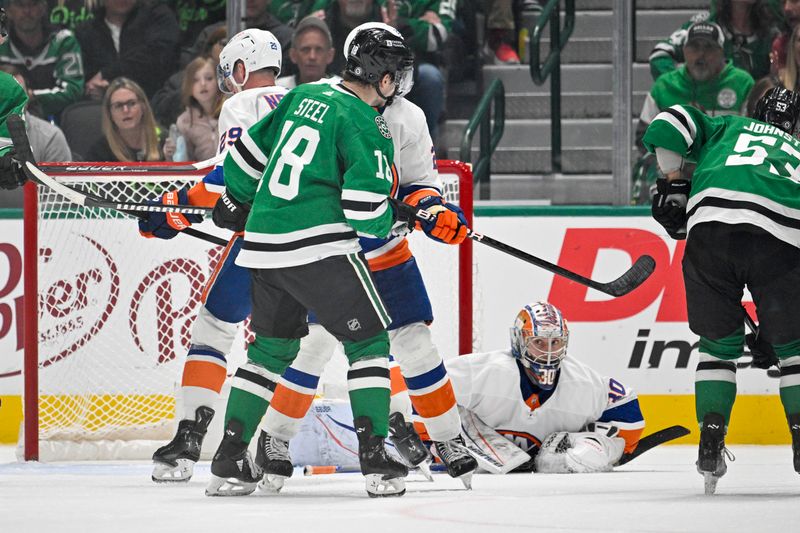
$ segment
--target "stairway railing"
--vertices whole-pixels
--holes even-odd
[[[483,95],[467,125],[463,133],[460,151],[460,160],[467,163],[472,163],[471,147],[474,134],[479,131],[479,155],[477,161],[473,165],[473,184],[480,184],[478,199],[489,199],[491,195],[490,186],[490,179],[491,157],[503,135],[505,120],[505,92],[503,82],[499,79],[495,79]]]
[[[561,173],[562,168],[561,153],[561,108],[560,55],[574,29],[575,21],[575,0],[564,0],[565,7],[564,25],[562,29],[560,18],[559,0],[549,0],[542,10],[530,34],[530,49],[529,60],[531,77],[535,84],[542,85],[549,76],[551,83],[551,157],[553,173]],[[540,47],[543,31],[547,24],[550,28],[550,49],[547,57],[543,63],[540,59]]]

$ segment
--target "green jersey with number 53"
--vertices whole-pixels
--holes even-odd
[[[762,228],[778,238],[800,248],[800,140],[774,126],[747,117],[733,116],[709,117],[691,106],[675,105],[658,114],[648,128],[643,139],[644,144],[651,153],[658,147],[669,149],[697,163],[687,207],[689,234],[694,225],[713,221],[731,224],[751,224]]]
[[[384,238],[390,231],[394,216],[387,198],[395,193],[398,181],[393,162],[393,145],[388,127],[382,116],[342,85],[304,84],[289,92],[274,111],[253,126],[234,144],[225,160],[224,171],[227,192],[237,200],[253,205],[245,230],[245,238],[236,263],[249,268],[279,268],[311,263],[332,256],[360,252],[357,232]]]

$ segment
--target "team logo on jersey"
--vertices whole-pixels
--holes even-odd
[[[735,91],[729,88],[724,88],[718,93],[717,98],[717,102],[720,107],[724,109],[728,109],[732,108],[736,104],[737,98]]]
[[[381,115],[377,115],[375,119],[376,124],[380,132],[387,140],[392,138],[388,125],[385,120]]]
[[[347,325],[349,330],[352,331],[356,331],[361,329],[361,327],[360,323],[357,318],[353,318],[353,319],[348,320]]]

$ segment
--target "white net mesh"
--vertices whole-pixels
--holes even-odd
[[[73,442],[94,457],[99,442],[167,441],[172,437],[176,398],[193,320],[197,312],[203,290],[221,252],[220,246],[181,234],[172,240],[144,239],[138,233],[136,222],[129,216],[105,209],[80,208],[44,187],[39,187],[38,241],[39,249],[39,435],[43,458],[72,458],[70,453],[52,451],[57,443]],[[458,274],[458,247],[439,245],[420,235],[413,235],[411,245],[423,272],[434,308],[433,336],[442,353],[458,353],[459,305]],[[99,177],[76,178],[61,174],[59,181],[113,200],[136,202],[149,200],[196,179],[153,176],[126,179]],[[229,359],[229,375],[245,358],[244,334],[241,330]],[[449,201],[458,201],[458,176],[445,172]],[[209,222],[192,227],[217,236],[227,237]],[[147,454],[153,447],[143,446]]]

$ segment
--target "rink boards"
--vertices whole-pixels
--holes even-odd
[[[653,255],[658,265],[652,277],[631,294],[615,299],[560,278],[534,266],[476,243],[474,250],[477,274],[476,328],[480,329],[481,349],[488,350],[508,346],[508,330],[519,307],[526,303],[546,298],[561,308],[571,327],[569,354],[639,392],[649,431],[677,423],[694,427],[693,372],[697,361],[697,337],[688,330],[680,264],[684,244],[671,240],[649,216],[649,208],[513,208],[477,207],[475,230],[599,281],[610,281],[625,271],[640,254]],[[19,370],[22,361],[20,320],[22,287],[17,253],[21,258],[21,221],[14,218],[0,219],[0,400],[0,442],[15,442],[21,416]],[[777,395],[778,381],[775,370],[769,373],[749,367],[748,357],[741,358],[738,373],[739,397],[735,406],[728,441],[734,443],[785,443],[790,439]],[[435,315],[451,313],[434,303]],[[456,353],[444,353],[445,357],[455,357]],[[112,395],[119,391],[99,391]]]

